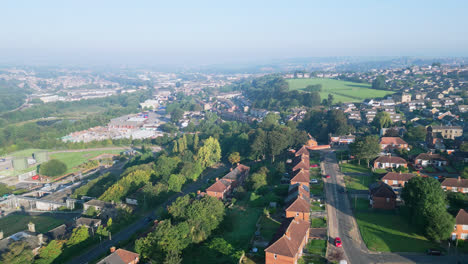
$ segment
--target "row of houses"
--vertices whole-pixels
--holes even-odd
[[[308,241],[310,232],[310,194],[309,185],[310,177],[309,170],[310,166],[309,151],[306,146],[304,146],[295,153],[294,157],[291,161],[290,172],[292,176],[290,182],[288,194],[286,200],[285,219],[280,226],[269,245],[265,250],[265,264],[296,264],[303,254],[303,250]]]

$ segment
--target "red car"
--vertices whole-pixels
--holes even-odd
[[[319,166],[317,164],[313,164],[309,166],[312,168],[317,168]]]
[[[330,175],[326,175],[323,177],[327,178],[330,178]]]
[[[340,238],[338,237],[336,237],[335,240],[335,246],[338,247],[342,247],[342,242]]]

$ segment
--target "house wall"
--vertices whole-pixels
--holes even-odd
[[[456,192],[464,193],[468,193],[468,188],[464,188],[447,186],[442,186],[443,189],[447,191]]]
[[[404,187],[404,186],[406,182],[407,181],[397,181],[396,185],[393,180],[384,180],[385,183],[391,186],[399,186]]]
[[[310,221],[310,212],[305,213],[301,212],[290,211],[286,211],[286,218],[288,218],[292,217],[296,218],[296,217],[306,221]]]
[[[379,197],[373,197],[372,208],[385,209],[394,209],[396,205],[396,203],[395,199],[393,199],[389,198],[387,202],[387,198]]]
[[[463,225],[455,225],[454,232],[453,230],[451,238],[453,239],[455,235],[456,237],[456,239],[465,239],[464,240],[468,239],[468,225],[465,225],[465,229],[467,230],[463,230]],[[462,237],[463,234],[463,238]]]
[[[218,198],[219,199],[224,199],[225,197],[224,192],[217,192],[207,191],[207,195]]]
[[[266,264],[296,264],[298,259],[298,258],[297,254],[295,258],[293,258],[285,256],[277,255],[275,260],[274,254],[269,252],[266,252],[265,261]]]
[[[407,164],[399,164],[389,163],[385,163],[375,162],[374,164],[374,168],[397,168],[402,166],[406,168],[407,166]]]

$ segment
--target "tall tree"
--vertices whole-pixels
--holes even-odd
[[[380,75],[376,77],[376,78],[372,83],[372,88],[375,89],[382,90],[386,90],[388,86],[387,87],[386,81],[386,77],[382,75]]]
[[[8,246],[8,250],[1,255],[1,257],[2,263],[15,264],[20,264],[29,263],[33,262],[34,256],[31,250],[26,242],[17,241],[12,243]]]
[[[367,166],[370,167],[370,160],[378,156],[381,150],[381,146],[380,145],[378,136],[371,135],[363,138],[360,138],[356,139],[355,143],[351,144],[350,149],[351,149],[351,153],[357,158],[359,163],[361,159],[363,159],[367,160]]]
[[[327,101],[329,106],[332,106],[333,104],[334,98],[333,94],[329,93],[328,96],[328,100]]]
[[[390,114],[387,112],[378,112],[373,121],[373,125],[379,129],[383,128],[387,128],[391,126],[393,123],[391,119]]]
[[[206,167],[210,167],[216,163],[221,159],[221,149],[218,140],[212,137],[209,137],[204,143],[204,145],[199,149],[198,154],[198,159],[201,165],[206,168]]]
[[[410,212],[409,219],[412,223],[423,228],[424,233],[429,239],[437,241],[444,239],[449,238],[454,225],[454,218],[446,211],[446,196],[444,191],[437,180],[431,177],[414,177],[404,186],[401,196],[403,199]]]
[[[240,162],[241,158],[239,152],[232,152],[229,156],[228,158],[229,162],[233,165]]]

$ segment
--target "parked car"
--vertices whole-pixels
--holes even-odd
[[[318,164],[311,164],[310,167],[313,168],[317,168],[318,166]]]
[[[332,176],[328,175],[325,175],[324,178],[330,178]]]
[[[316,179],[312,179],[311,178],[310,183],[314,184],[318,184],[318,180]]]
[[[342,242],[340,238],[338,237],[336,237],[335,240],[335,246],[338,247],[342,247]]]
[[[428,256],[429,255],[439,256],[443,254],[442,253],[440,250],[434,249],[428,249],[427,252]]]

